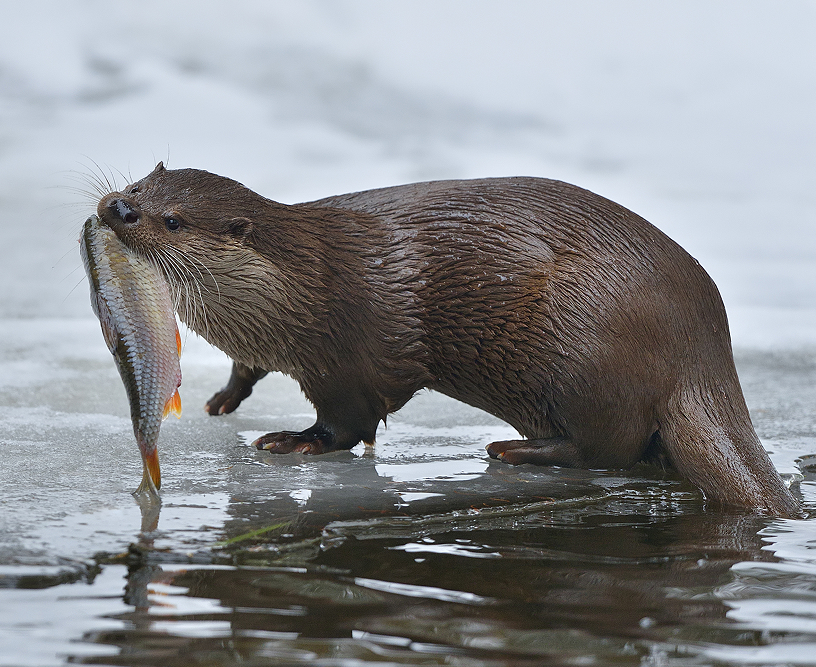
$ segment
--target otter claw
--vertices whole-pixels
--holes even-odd
[[[298,453],[312,455],[321,454],[329,450],[325,445],[322,440],[297,433],[283,432],[277,432],[264,435],[257,439],[252,443],[257,449],[276,454]]]
[[[498,441],[488,444],[485,448],[490,458],[502,460],[505,456],[505,453],[509,450],[527,445],[527,443],[523,441]]]

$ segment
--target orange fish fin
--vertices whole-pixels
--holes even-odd
[[[182,343],[179,331],[177,325],[176,327],[176,331],[175,331],[177,347],[178,356],[180,357],[182,352]]]
[[[165,404],[163,412],[162,419],[166,419],[170,413],[174,414],[177,418],[181,418],[182,409],[180,395],[177,388],[173,395]]]

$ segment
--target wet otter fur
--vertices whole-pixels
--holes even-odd
[[[301,432],[270,433],[256,441],[257,447],[281,454],[294,451],[316,454],[374,442],[377,425],[423,388],[430,388],[491,413],[515,427],[525,440],[491,443],[488,453],[507,462],[590,468],[627,468],[642,460],[662,460],[699,487],[709,500],[781,516],[798,516],[799,506],[778,475],[753,430],[734,366],[726,314],[716,286],[694,258],[648,222],[612,201],[563,182],[534,178],[507,178],[419,183],[331,197],[305,204],[285,205],[264,198],[235,181],[196,169],[166,170],[161,162],[149,176],[100,200],[97,214],[128,246],[151,259],[167,277],[176,296],[180,319],[235,361],[229,383],[207,403],[212,415],[234,411],[265,373],[278,370],[296,379],[318,413],[315,425]]]

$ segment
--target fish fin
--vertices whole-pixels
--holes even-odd
[[[182,343],[179,331],[177,325],[176,328],[175,333],[176,339],[178,356],[180,357],[182,352]]]
[[[105,301],[100,296],[96,295],[96,308],[94,309],[99,319],[104,339],[111,353],[115,354],[117,349],[120,336],[116,328],[107,305]]]
[[[163,412],[162,419],[166,419],[172,412],[177,418],[181,417],[182,408],[180,395],[177,388],[173,395],[165,404]]]

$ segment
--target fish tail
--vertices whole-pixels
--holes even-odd
[[[146,461],[143,464],[143,475],[141,483],[135,493],[136,495],[147,494],[154,497],[158,497],[159,495],[157,486],[154,482]]]

